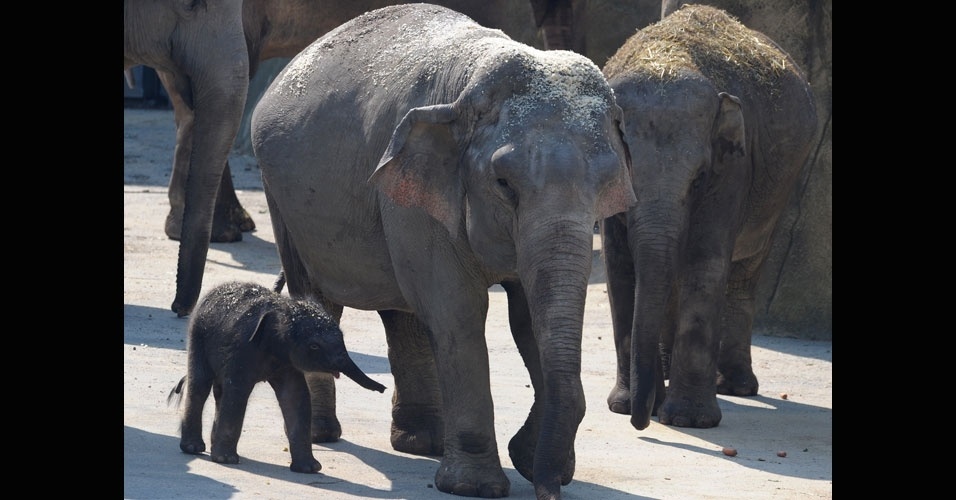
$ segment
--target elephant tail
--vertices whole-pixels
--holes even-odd
[[[167,398],[167,405],[171,404],[171,403],[175,396],[176,404],[177,409],[181,401],[183,390],[184,392],[184,385],[186,380],[186,376],[183,376],[178,383],[170,392]]]
[[[273,286],[273,291],[280,294],[286,282],[286,278],[284,272],[284,270],[280,270],[280,272]]]

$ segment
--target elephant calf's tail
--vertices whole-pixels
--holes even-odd
[[[181,401],[182,395],[184,388],[184,384],[186,380],[186,376],[184,375],[178,383],[170,392],[167,398],[167,405],[169,405],[175,396],[176,402],[176,407],[178,408]]]
[[[286,282],[286,279],[284,274],[284,270],[281,270],[273,286],[273,291],[277,293],[281,293],[284,286]]]

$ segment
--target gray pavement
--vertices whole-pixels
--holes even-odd
[[[388,387],[385,394],[365,390],[343,378],[338,385],[338,414],[344,430],[340,442],[312,445],[323,468],[319,474],[297,474],[288,469],[290,459],[276,400],[267,383],[256,386],[248,408],[238,450],[243,463],[227,466],[210,462],[208,454],[192,456],[179,452],[178,409],[166,405],[166,396],[185,371],[185,322],[169,310],[174,293],[178,243],[165,238],[162,227],[168,209],[167,188],[175,135],[172,111],[126,109],[124,120],[124,499],[288,499],[292,498],[351,499],[455,499],[432,486],[438,459],[395,452],[389,444],[391,377],[382,327],[375,312],[346,309],[341,325],[356,363],[372,377]],[[614,347],[602,269],[597,258],[585,314],[582,379],[587,399],[587,412],[576,437],[577,468],[573,482],[561,489],[566,500],[832,498],[832,343],[754,335],[754,367],[760,382],[760,394],[752,398],[718,396],[724,419],[716,429],[689,429],[664,426],[654,421],[642,432],[631,427],[627,416],[608,412],[605,399],[614,379]],[[505,293],[492,287],[487,332],[498,445],[502,465],[511,482],[511,499],[534,499],[533,486],[514,470],[507,452],[507,443],[524,421],[532,401],[530,381],[508,331]],[[279,265],[258,170],[252,158],[237,156],[231,159],[238,196],[259,227],[238,243],[211,244],[202,291],[234,278],[272,285]],[[213,401],[207,402],[204,432],[208,447]],[[722,447],[736,447],[738,456],[723,456]]]

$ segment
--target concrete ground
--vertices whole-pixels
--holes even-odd
[[[189,455],[179,452],[178,409],[165,403],[168,393],[186,371],[185,333],[187,322],[169,310],[174,294],[178,243],[166,238],[162,226],[168,209],[167,189],[175,137],[172,110],[124,110],[124,499],[202,498],[207,499],[452,499],[432,486],[439,459],[394,452],[389,443],[391,377],[382,327],[376,312],[346,309],[341,325],[354,360],[366,373],[389,388],[385,394],[365,390],[343,377],[338,384],[338,415],[344,430],[339,442],[313,445],[314,454],[324,467],[319,474],[293,474],[277,403],[267,383],[257,385],[250,401],[238,450],[243,463],[227,466],[211,462],[208,455]],[[754,335],[753,360],[761,394],[751,398],[718,396],[724,419],[712,429],[685,429],[653,423],[641,432],[630,426],[628,416],[611,413],[604,402],[615,374],[613,338],[600,258],[596,258],[585,314],[582,380],[587,399],[587,412],[576,436],[577,465],[574,480],[561,490],[565,500],[832,498],[832,343]],[[533,397],[529,379],[508,331],[505,293],[492,287],[487,332],[498,447],[502,466],[511,483],[510,498],[534,499],[533,486],[515,471],[507,454],[507,443],[526,418]],[[240,200],[256,221],[257,229],[238,243],[210,245],[202,292],[227,280],[248,280],[271,286],[280,267],[257,166],[249,156],[230,159]],[[204,425],[207,446],[214,402],[209,400]],[[735,458],[722,454],[723,447],[737,448]]]

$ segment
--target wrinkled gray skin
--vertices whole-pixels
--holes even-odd
[[[212,445],[210,456],[215,463],[239,463],[237,448],[248,399],[256,383],[267,381],[275,391],[283,417],[292,459],[290,469],[295,472],[316,473],[322,465],[313,457],[310,434],[310,394],[303,372],[319,371],[344,374],[366,389],[384,392],[385,387],[365,375],[353,362],[346,349],[342,332],[331,316],[320,306],[312,301],[292,299],[255,284],[231,282],[213,288],[200,302],[190,320],[187,337],[187,374],[169,395],[170,400],[176,395],[180,396],[185,383],[186,402],[182,416],[180,449],[185,453],[200,454],[206,449],[202,436],[202,410],[212,389],[216,403],[211,439]]]
[[[170,237],[180,238],[176,296],[170,308],[181,317],[187,315],[193,308],[199,296],[208,246],[213,233],[213,222],[220,184],[228,184],[228,191],[232,194],[231,175],[223,176],[225,163],[240,124],[248,86],[249,62],[242,30],[242,0],[179,1],[171,0],[124,0],[124,71],[140,63],[156,70],[174,105],[177,130],[175,165],[169,193],[172,210],[167,221],[167,234],[172,224],[178,227]],[[193,142],[193,137],[203,138]]]
[[[750,73],[735,71],[720,79],[704,67],[692,67],[679,72],[661,71],[665,58],[646,57],[645,45],[658,38],[652,25],[633,35],[603,69],[625,114],[627,142],[633,153],[633,181],[638,203],[627,211],[601,222],[617,356],[617,380],[607,399],[611,411],[630,415],[634,428],[645,429],[653,412],[664,425],[704,428],[717,426],[721,419],[716,393],[750,397],[758,392],[758,382],[751,365],[751,338],[755,288],[780,216],[808,159],[817,119],[810,87],[794,61],[762,33],[748,32],[776,54],[761,60],[760,67],[781,66],[770,86],[762,85]],[[736,22],[710,7],[687,7],[665,18],[659,25],[687,29],[689,15],[721,14],[706,22],[719,31]],[[685,36],[666,36],[672,47],[687,47],[692,43]]]
[[[174,108],[177,137],[168,195],[171,208],[164,224],[168,238],[180,241],[176,296],[171,308],[180,317],[188,315],[199,296],[209,242],[241,242],[243,232],[255,230],[255,223],[236,197],[227,157],[240,126],[249,82],[261,61],[277,57],[291,57],[317,38],[344,22],[367,11],[400,2],[384,0],[167,0],[124,0],[124,71],[140,63],[156,70]],[[523,0],[436,0],[430,3],[441,4],[473,16],[483,25],[506,29],[531,24],[534,20],[512,19],[515,9],[509,3]],[[559,20],[551,5],[565,0],[532,0],[539,26],[547,31]]]
[[[252,117],[252,142],[260,165],[282,265],[291,296],[319,295],[334,306],[378,311],[384,323],[395,384],[391,443],[396,450],[418,454],[443,454],[434,481],[439,490],[464,496],[503,497],[511,487],[498,459],[485,333],[489,286],[500,282],[508,293],[511,331],[529,372],[536,396],[527,421],[508,445],[515,468],[534,484],[538,498],[560,498],[560,486],[571,481],[574,469],[573,441],[585,409],[580,377],[582,323],[595,220],[623,211],[634,201],[618,107],[600,71],[585,57],[564,51],[542,52],[511,40],[500,31],[482,28],[464,16],[440,7],[414,4],[375,10],[349,22],[314,42],[284,68],[260,101]]]

